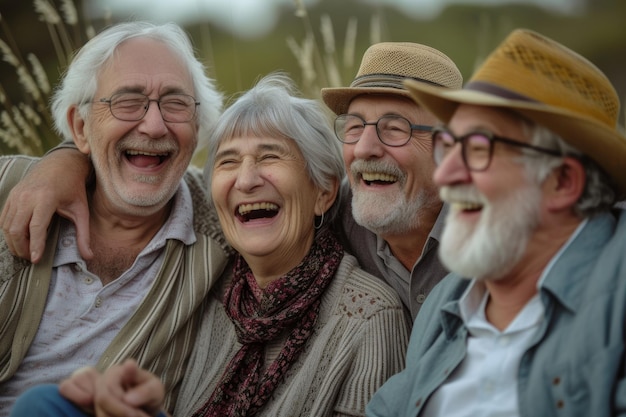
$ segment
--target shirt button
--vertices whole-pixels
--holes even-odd
[[[95,301],[95,307],[98,308],[100,307],[102,303],[102,299],[99,297],[97,297]]]
[[[426,295],[424,294],[419,294],[416,299],[416,301],[420,304],[424,303],[425,299],[426,299]]]
[[[85,277],[84,282],[85,284],[89,285],[93,283],[94,281],[94,279],[93,278],[88,276],[89,277]]]

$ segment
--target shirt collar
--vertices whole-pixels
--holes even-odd
[[[480,308],[484,308],[485,299],[487,295],[487,290],[484,282],[472,278],[472,282],[468,286],[459,300],[459,312],[462,319],[466,324],[472,316],[478,313]],[[543,270],[537,283],[537,288],[538,292],[543,287],[546,277],[550,272],[555,264],[564,252],[576,238],[587,223],[588,219],[584,219],[565,243],[551,259]]]
[[[196,237],[193,225],[193,218],[194,214],[191,193],[186,183],[182,180],[173,198],[173,203],[171,211],[166,221],[149,243],[141,252],[140,255],[160,248],[164,246],[167,240],[178,240],[187,246],[195,243]],[[58,242],[53,262],[53,267],[57,267],[64,264],[83,262],[82,258],[79,253],[76,241],[76,230],[73,223],[62,218]]]

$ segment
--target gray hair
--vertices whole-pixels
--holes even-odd
[[[209,151],[205,169],[205,178],[210,186],[218,145],[224,141],[236,137],[250,135],[257,136],[262,135],[293,140],[304,157],[309,175],[314,184],[324,190],[331,190],[334,181],[340,184],[345,175],[341,146],[335,137],[330,122],[330,115],[322,104],[316,100],[299,97],[299,93],[293,82],[285,73],[273,73],[263,78],[252,88],[239,97],[221,116],[216,127],[209,138]],[[339,194],[325,216],[324,223],[332,220],[336,217],[341,196]],[[343,186],[337,192],[341,194]]]
[[[207,77],[204,65],[197,59],[190,39],[184,30],[173,22],[160,25],[147,22],[136,21],[117,24],[106,29],[87,42],[74,57],[52,97],[51,109],[56,129],[65,140],[72,140],[71,130],[67,120],[67,111],[74,105],[78,106],[82,118],[88,117],[90,107],[85,105],[93,101],[97,88],[100,71],[110,60],[119,46],[125,41],[133,38],[144,37],[160,41],[167,45],[172,51],[180,55],[188,70],[193,82],[195,98],[200,104],[197,109],[197,121],[202,138],[204,132],[210,132],[222,110],[222,94],[216,90],[213,80]]]
[[[543,126],[524,121],[525,131],[529,134],[533,145],[560,151],[564,155],[576,158],[581,162],[585,170],[586,181],[582,194],[573,209],[582,217],[589,217],[594,214],[610,210],[616,202],[617,196],[616,187],[614,183],[601,167],[582,152],[569,144],[559,136]],[[540,183],[546,178],[553,169],[561,165],[563,158],[556,158],[552,156],[535,152],[528,152],[524,158],[525,168],[529,178],[533,178]]]

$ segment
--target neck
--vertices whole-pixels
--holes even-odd
[[[303,247],[290,248],[286,250],[276,251],[276,253],[257,255],[246,253],[241,253],[253,274],[259,288],[263,289],[267,287],[270,283],[283,276],[296,267],[301,263],[311,249],[312,241],[307,246]]]
[[[504,330],[538,291],[537,285],[540,278],[547,265],[571,236],[582,220],[578,218],[572,218],[572,221],[565,224],[561,224],[559,228],[539,228],[528,243],[526,252],[511,271],[506,274],[495,279],[486,279],[485,284],[489,293],[489,299],[486,309],[487,320],[500,330]]]
[[[402,264],[410,272],[422,253],[425,245],[442,208],[443,204],[439,204],[419,212],[419,217],[415,227],[401,234],[386,234],[381,236],[387,243],[392,253]]]
[[[87,264],[89,270],[99,276],[104,285],[116,279],[124,272],[130,268],[139,254],[151,240],[160,229],[168,218],[171,208],[170,202],[165,207],[148,216],[119,215],[106,210],[96,204],[90,204],[90,243],[95,256]]]

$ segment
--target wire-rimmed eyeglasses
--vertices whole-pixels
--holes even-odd
[[[447,129],[443,127],[435,127],[431,133],[433,157],[436,165],[440,165],[445,157],[457,143],[461,143],[461,152],[464,163],[468,170],[473,171],[484,171],[489,167],[493,153],[494,143],[499,142],[514,146],[532,150],[554,156],[564,156],[560,151],[536,146],[493,134],[487,131],[473,131],[459,137],[456,136]]]
[[[420,125],[413,124],[404,117],[393,115],[387,115],[380,118],[374,122],[367,122],[359,116],[351,114],[343,114],[336,117],[334,124],[334,128],[336,136],[341,142],[348,144],[354,144],[360,140],[366,125],[374,125],[379,139],[383,144],[393,147],[399,147],[404,145],[410,141],[413,130],[425,132],[430,132],[434,126]]]
[[[140,93],[126,92],[112,95],[110,98],[102,98],[97,102],[108,104],[111,114],[117,119],[124,121],[139,121],[145,116],[149,108],[151,102],[156,102],[162,117],[164,121],[174,123],[190,122],[195,116],[196,108],[200,103],[196,101],[194,97],[190,95],[179,93],[166,94],[156,99],[150,99],[147,95]]]

